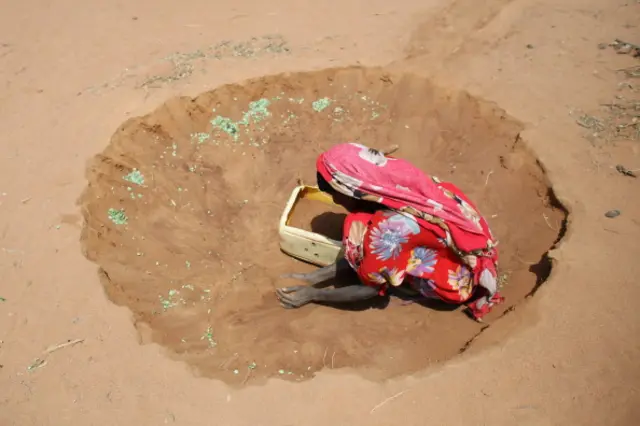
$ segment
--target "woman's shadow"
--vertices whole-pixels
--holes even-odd
[[[419,294],[416,293],[413,297],[406,292],[391,289],[390,294],[386,296],[379,296],[366,300],[357,302],[333,304],[325,303],[317,303],[319,304],[341,310],[352,311],[362,311],[370,309],[385,309],[389,304],[392,296],[407,304],[411,303],[415,303],[427,308],[440,311],[451,311],[456,310],[459,306],[446,303],[440,300],[420,298]],[[336,241],[342,241],[343,233],[343,227],[346,216],[344,213],[325,212],[313,218],[310,225],[312,232],[324,235]],[[337,288],[354,285],[360,285],[359,278],[353,269],[341,273],[336,277],[315,286],[319,288],[323,288],[332,286]]]
[[[312,232],[320,234],[336,241],[342,241],[343,231],[343,226],[347,215],[345,213],[325,212],[313,218],[310,224]]]

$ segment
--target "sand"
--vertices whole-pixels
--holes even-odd
[[[0,120],[3,146],[0,197],[0,266],[4,282],[0,288],[0,423],[9,425],[106,424],[218,424],[239,425],[394,424],[401,418],[408,425],[439,424],[637,424],[638,382],[637,243],[640,231],[637,179],[618,173],[616,165],[639,169],[637,141],[622,140],[579,119],[587,115],[606,122],[608,102],[634,99],[636,79],[615,71],[637,65],[637,60],[605,46],[615,37],[632,41],[637,36],[638,8],[633,2],[494,0],[482,5],[460,1],[383,3],[379,1],[312,4],[288,1],[274,5],[247,0],[228,8],[204,3],[137,2],[99,6],[73,1],[52,6],[33,0],[6,6],[0,20]],[[469,321],[462,313],[391,304],[383,309],[341,311],[315,306],[292,312],[281,310],[272,296],[281,272],[309,270],[272,247],[275,222],[296,180],[313,181],[312,162],[319,150],[338,141],[358,138],[370,144],[399,143],[401,155],[440,177],[458,183],[477,203],[500,238],[504,268],[512,271],[506,289],[509,311],[495,313],[483,326]],[[297,125],[269,122],[268,132],[279,137],[250,151],[191,141],[190,133],[205,132],[218,115],[240,121],[249,101],[280,96],[281,92],[299,93],[307,100],[335,99],[349,108],[355,120],[335,123],[335,117],[319,116],[310,101],[296,106]],[[203,177],[188,170],[197,151],[211,186],[203,189]],[[147,189],[122,179],[136,168],[144,175]],[[360,103],[363,95],[389,107],[375,114]],[[350,99],[332,85],[344,78],[346,86],[362,91]],[[555,245],[565,215],[549,189],[569,213],[563,238]],[[272,109],[278,119],[290,105],[276,102]],[[47,353],[47,349],[76,339],[85,340]],[[603,215],[614,208],[622,212],[615,220]]]
[[[385,146],[402,139],[402,155],[445,180],[453,180],[487,213],[503,253],[500,274],[508,301],[491,313],[495,319],[533,293],[552,269],[546,253],[562,236],[566,214],[556,202],[544,172],[519,136],[523,126],[498,108],[464,93],[436,87],[430,81],[411,74],[396,74],[376,69],[348,68],[259,78],[243,84],[225,86],[192,99],[172,99],[145,117],[131,119],[116,131],[109,146],[88,166],[89,185],[80,199],[85,223],[81,239],[88,258],[100,266],[107,295],[116,303],[132,310],[136,327],[143,330],[143,339],[167,346],[176,357],[195,366],[201,374],[236,384],[247,384],[243,372],[250,368],[254,384],[270,376],[304,381],[328,365],[324,351],[331,351],[334,367],[354,367],[365,377],[381,380],[416,371],[464,351],[482,326],[469,320],[456,306],[403,306],[395,299],[384,310],[374,309],[381,301],[342,311],[313,305],[296,312],[281,309],[273,294],[276,287],[286,285],[279,275],[301,269],[279,251],[277,223],[298,175],[307,182],[315,176],[315,154],[341,137],[351,141],[366,138],[371,146]],[[303,203],[302,220],[312,213]]]

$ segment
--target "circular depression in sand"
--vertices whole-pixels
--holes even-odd
[[[357,141],[376,147],[400,144],[398,155],[411,160],[427,172],[457,184],[478,204],[500,242],[503,291],[508,301],[490,316],[493,320],[527,296],[546,278],[551,267],[545,256],[560,234],[566,216],[554,201],[545,173],[518,136],[523,126],[496,106],[459,91],[440,88],[417,76],[391,74],[379,69],[348,68],[269,76],[238,84],[226,85],[194,98],[173,98],[147,116],[131,119],[118,128],[107,148],[90,162],[87,174],[89,183],[80,200],[85,220],[82,237],[84,255],[99,265],[106,293],[113,302],[130,308],[143,343],[156,342],[166,347],[174,357],[193,365],[200,374],[233,383],[258,383],[266,377],[306,380],[320,369],[351,367],[368,378],[382,379],[417,371],[458,354],[482,328],[457,309],[380,300],[343,310],[311,305],[294,311],[280,308],[273,289],[292,283],[278,278],[282,273],[312,269],[279,252],[277,224],[286,202],[298,179],[314,183],[316,155],[336,142]]]

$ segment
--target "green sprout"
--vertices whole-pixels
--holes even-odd
[[[215,119],[211,121],[212,126],[228,134],[234,138],[234,140],[238,140],[238,133],[239,129],[237,124],[231,119],[227,117],[224,117],[219,115]]]
[[[178,302],[173,298],[179,294],[178,290],[172,289],[168,291],[168,296],[165,300],[162,296],[159,296],[164,311],[165,311],[178,305]]]
[[[272,114],[268,111],[268,107],[271,103],[267,98],[263,98],[256,101],[249,103],[249,110],[243,114],[243,118],[238,123],[246,126],[250,124],[251,121],[258,123],[262,121]]]
[[[198,132],[200,133],[195,133],[190,135],[192,140],[192,141],[197,140],[198,143],[201,144],[205,142],[210,139],[210,134],[202,132]]]
[[[250,102],[248,110],[244,112],[242,118],[236,122],[230,118],[219,115],[211,121],[213,127],[228,134],[236,141],[239,139],[240,126],[247,128],[251,123],[259,123],[272,115],[268,110],[271,101],[265,98],[263,98],[256,101]],[[246,128],[244,132],[248,131]]]
[[[213,333],[212,328],[213,327],[209,326],[201,338],[201,340],[207,339],[208,343],[209,343],[209,347],[213,348],[213,347],[217,346],[217,344],[213,338]]]
[[[312,102],[312,106],[313,108],[316,112],[320,112],[327,108],[331,104],[332,100],[326,97],[325,97]]]
[[[133,171],[123,177],[124,180],[141,186],[144,184],[144,177],[142,173],[138,170],[137,169],[133,169]]]
[[[109,218],[114,224],[119,225],[126,225],[128,220],[128,219],[124,211],[124,209],[117,209],[111,208],[108,210],[108,214]]]

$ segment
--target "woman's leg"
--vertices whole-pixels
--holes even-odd
[[[334,263],[309,273],[294,273],[282,275],[281,278],[290,278],[305,281],[311,285],[319,284],[330,279],[336,278],[339,273],[350,268],[348,263],[345,259],[341,259]]]
[[[378,290],[372,287],[357,284],[349,286],[337,288],[318,289],[314,287],[306,286],[299,286],[277,289],[276,292],[282,306],[286,308],[297,308],[312,302],[335,303],[350,303],[369,299],[378,295]]]

